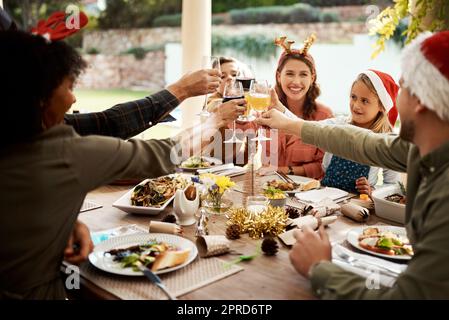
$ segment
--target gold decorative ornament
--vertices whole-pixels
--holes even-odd
[[[269,206],[266,210],[258,214],[255,214],[243,208],[234,208],[230,210],[229,214],[227,214],[228,220],[227,225],[237,225],[240,227],[241,233],[248,233],[252,239],[259,239],[265,236],[276,236],[285,231],[285,228],[288,216],[283,208]]]

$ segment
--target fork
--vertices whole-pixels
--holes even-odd
[[[398,276],[401,272],[397,270],[390,268],[384,266],[374,262],[370,261],[362,261],[344,252],[339,252],[338,251],[337,256],[346,262],[355,267],[365,267],[368,265],[374,266],[378,269],[379,273],[383,274],[387,276]]]
[[[137,266],[142,273],[153,283],[161,289],[170,300],[177,300],[176,297],[171,294],[168,290],[166,286],[165,286],[160,278],[148,268],[141,263],[142,262],[137,262]]]
[[[276,171],[277,175],[282,178],[285,182],[290,183],[296,188],[300,186],[301,185],[297,183],[289,177],[284,173]]]

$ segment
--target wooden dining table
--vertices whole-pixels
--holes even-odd
[[[307,299],[315,299],[309,281],[296,272],[289,260],[289,248],[278,241],[280,247],[278,253],[273,256],[260,255],[249,261],[244,261],[239,264],[244,270],[183,295],[178,299],[191,300],[207,300],[211,299],[226,300],[232,299],[243,300],[259,300],[282,299],[288,300]],[[99,188],[89,193],[85,199],[102,205],[101,208],[81,213],[78,218],[86,224],[92,232],[109,229],[131,224],[135,224],[147,230],[151,220],[159,221],[168,214],[173,212],[172,203],[163,211],[157,215],[142,215],[130,214],[112,206],[113,202],[117,200],[134,186],[108,185]],[[76,298],[93,299],[119,299],[117,297],[96,285],[94,281],[81,277],[81,290],[77,290]],[[351,228],[363,225],[340,215],[334,223],[326,227],[331,241],[344,241],[348,232]],[[240,239],[232,240],[231,247],[234,251],[245,255],[254,254],[262,241],[251,239],[247,234],[243,234]],[[211,215],[208,226],[210,234],[225,235],[227,217],[223,215]],[[235,206],[240,206],[246,194],[241,192],[230,190],[228,196],[233,202]],[[183,227],[185,238],[195,241],[196,224]],[[369,219],[363,224],[373,225],[384,221],[374,215],[370,215]],[[229,254],[220,256],[221,259],[229,261],[235,260],[236,256]],[[237,182],[243,180],[243,176],[231,178]]]

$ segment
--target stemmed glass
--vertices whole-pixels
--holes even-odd
[[[202,68],[205,69],[215,69],[221,72],[220,63],[220,61],[218,57],[210,56],[203,56],[202,61]],[[210,114],[207,110],[207,106],[208,94],[205,94],[205,98],[202,110],[198,115],[201,116],[209,116]]]
[[[250,91],[248,97],[248,101],[251,106],[251,108],[259,113],[264,112],[262,111],[267,111],[271,102],[271,98],[268,83],[266,80],[254,80],[251,82]],[[265,136],[262,128],[260,126],[258,129],[257,137],[250,140],[253,141],[269,141],[272,139]]]
[[[268,198],[264,196],[248,196],[247,198],[246,207],[247,211],[252,215],[257,215],[261,213],[267,209],[269,202]]]
[[[237,119],[240,122],[247,122],[254,121],[255,119],[254,115],[250,114],[251,110],[251,106],[248,100],[248,97],[251,83],[254,79],[255,78],[251,75],[246,75],[244,71],[243,71],[241,67],[237,76],[236,80],[242,83],[243,88],[244,92],[244,96],[247,102],[246,109],[244,114],[239,116]],[[252,71],[251,67],[247,67],[250,68]]]
[[[223,103],[235,99],[243,99],[244,97],[244,92],[243,88],[242,83],[233,79],[233,80],[228,81],[225,86],[223,96]],[[233,133],[231,138],[227,140],[224,141],[224,143],[243,143],[243,141],[237,138],[235,131],[235,119],[233,122]]]

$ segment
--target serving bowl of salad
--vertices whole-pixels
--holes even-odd
[[[268,198],[269,202],[270,205],[274,207],[284,207],[286,204],[287,197],[285,192],[282,190],[269,186],[264,191],[264,196]]]

